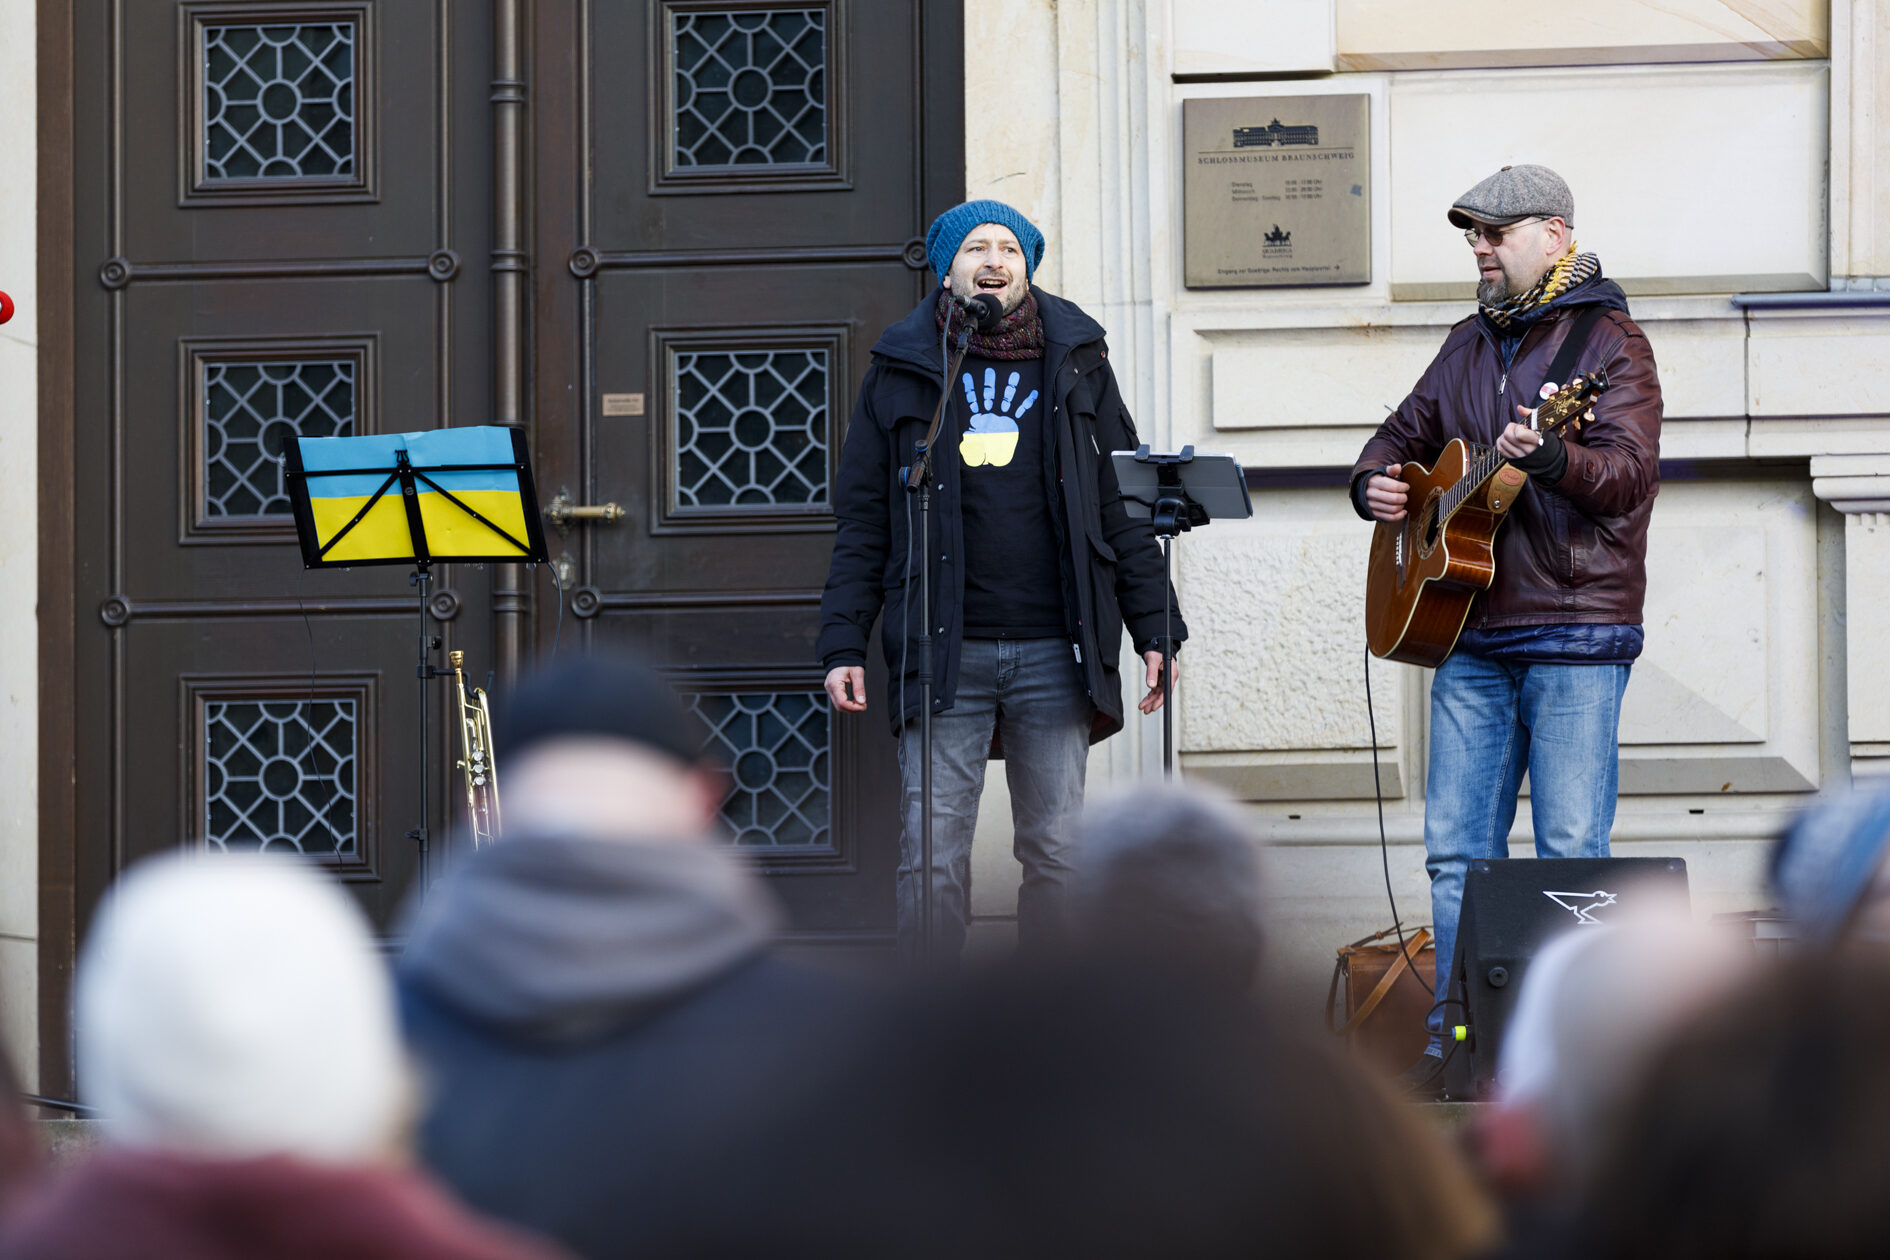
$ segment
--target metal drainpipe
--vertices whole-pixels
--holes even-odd
[[[526,86],[521,75],[520,0],[494,0],[494,77],[490,87],[493,121],[494,242],[491,256],[494,332],[493,412],[495,423],[511,426],[525,425],[523,394],[524,367],[523,289],[529,260],[521,245],[524,215],[522,175],[522,152]],[[495,663],[500,678],[509,682],[519,675],[530,630],[531,600],[522,564],[495,564],[492,575]]]

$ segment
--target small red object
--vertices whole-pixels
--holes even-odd
[[[0,324],[4,324],[10,320],[14,312],[14,303],[10,296],[0,290]]]

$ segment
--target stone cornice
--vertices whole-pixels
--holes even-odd
[[[1890,455],[1822,455],[1813,457],[1810,462],[1813,494],[1847,515],[1869,514],[1890,512]]]

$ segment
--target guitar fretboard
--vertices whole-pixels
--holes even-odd
[[[1536,414],[1538,428],[1544,432],[1555,432],[1579,417],[1592,404],[1592,400],[1608,387],[1606,375],[1599,371],[1587,377],[1577,376],[1542,403]],[[1439,497],[1438,522],[1440,526],[1472,495],[1477,492],[1509,461],[1493,447],[1474,445],[1469,447],[1470,461],[1464,475]]]
[[[1469,448],[1470,460],[1465,475],[1439,497],[1439,524],[1446,522],[1463,502],[1478,490],[1508,462],[1494,447],[1476,445]]]

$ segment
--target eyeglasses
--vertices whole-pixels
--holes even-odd
[[[1547,221],[1546,216],[1536,216],[1503,226],[1483,225],[1464,229],[1463,234],[1467,242],[1474,247],[1480,239],[1485,240],[1493,247],[1500,245],[1507,235],[1517,229],[1528,224]]]

